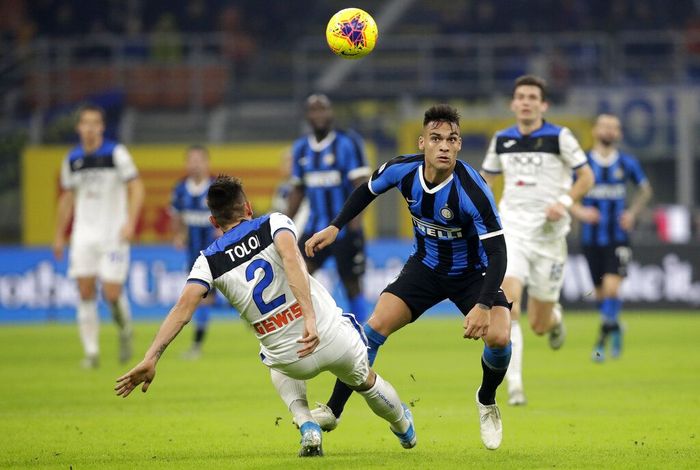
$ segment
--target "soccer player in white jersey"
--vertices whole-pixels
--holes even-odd
[[[218,289],[251,325],[260,342],[260,359],[270,370],[273,384],[294,417],[294,422],[300,424],[301,444],[300,456],[322,455],[321,427],[313,419],[307,403],[305,381],[324,371],[329,371],[362,395],[374,413],[386,420],[404,448],[414,448],[416,439],[412,416],[392,386],[373,371],[369,366],[366,347],[367,341],[352,314],[343,314],[329,293],[313,278],[309,276],[304,260],[297,246],[297,231],[292,221],[280,212],[253,219],[252,210],[238,179],[221,175],[209,188],[207,202],[212,214],[210,221],[225,233],[200,255],[195,263],[179,299],[166,318],[142,362],[117,380],[117,395],[126,396],[140,383],[144,383],[142,390],[147,391],[155,375],[157,362],[169,344],[190,320],[195,309],[214,286]]]
[[[504,230],[508,254],[507,269],[502,287],[508,299],[513,302],[511,331],[512,355],[506,377],[508,381],[509,405],[522,405],[526,404],[522,376],[523,338],[519,322],[523,289],[528,288],[528,317],[531,328],[538,336],[549,332],[549,344],[552,349],[558,349],[563,345],[565,333],[559,297],[563,281],[563,272],[567,254],[566,236],[570,229],[570,208],[593,186],[594,178],[585,154],[569,129],[546,122],[543,117],[548,107],[545,82],[539,77],[527,75],[518,78],[515,83],[510,107],[516,118],[516,125],[496,133],[492,139],[482,166],[482,174],[490,185],[500,173],[504,175],[504,190],[499,207]],[[577,178],[573,184],[573,173]]]
[[[77,280],[80,298],[77,309],[77,319],[85,356],[82,363],[85,368],[96,368],[99,363],[99,322],[96,297],[96,280],[101,282],[103,295],[119,328],[120,336],[120,362],[127,362],[131,356],[131,315],[128,301],[122,289],[127,276],[129,264],[129,244],[134,235],[137,221],[144,199],[144,188],[131,156],[124,145],[104,139],[105,119],[104,111],[98,106],[86,105],[79,109],[76,129],[81,143],[69,152],[62,164],[61,177],[62,194],[58,200],[56,229],[53,246],[54,255],[58,260],[62,259],[67,240],[66,232],[73,215],[73,222],[69,254],[69,276]]]

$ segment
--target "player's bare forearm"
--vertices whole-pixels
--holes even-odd
[[[145,197],[145,189],[142,179],[137,177],[129,181],[127,185],[128,201],[128,222],[131,227],[136,227],[137,222],[143,206]]]
[[[187,231],[182,216],[178,213],[174,213],[171,218],[171,232],[173,235],[173,242],[176,248],[180,249],[184,248],[187,237]]]
[[[631,204],[629,210],[635,217],[645,208],[652,197],[653,193],[651,186],[647,183],[640,186]]]
[[[595,183],[595,177],[589,165],[586,164],[575,170],[576,180],[572,186],[571,190],[568,192],[573,202],[579,201],[588,193]]]
[[[300,185],[294,185],[291,190],[288,197],[288,204],[286,214],[289,218],[295,217],[303,200],[304,196],[304,187]]]
[[[201,284],[187,283],[178,301],[173,307],[163,322],[151,345],[146,353],[144,357],[144,361],[158,361],[168,346],[172,341],[180,332],[185,325],[190,321],[195,310],[199,305],[203,297],[207,290]]]
[[[64,235],[73,212],[74,202],[74,192],[71,190],[64,190],[60,195],[57,206],[57,213],[56,230],[55,234],[56,238],[62,238]]]

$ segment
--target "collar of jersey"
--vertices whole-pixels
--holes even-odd
[[[309,145],[313,152],[319,152],[326,148],[327,146],[331,144],[336,137],[336,131],[331,131],[327,136],[320,141],[317,141],[314,135],[309,135],[308,140]]]
[[[210,179],[208,178],[203,179],[199,184],[196,183],[189,177],[185,179],[185,185],[188,192],[193,196],[199,196],[203,194],[209,187],[211,183]]]
[[[615,150],[608,158],[605,158],[593,150],[591,150],[590,153],[591,158],[601,167],[610,167],[614,165],[620,157],[619,151]]]
[[[454,172],[444,181],[430,190],[425,182],[423,172],[423,165],[419,165],[419,179],[424,192],[431,194],[436,193],[452,181],[454,174]]]

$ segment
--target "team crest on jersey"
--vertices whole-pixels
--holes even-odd
[[[614,177],[615,179],[620,180],[624,178],[624,171],[621,167],[617,167],[614,173]]]
[[[440,214],[445,220],[449,220],[453,219],[454,215],[453,211],[446,205],[441,208],[440,210]]]
[[[327,154],[323,157],[323,162],[326,166],[330,166],[334,164],[335,160],[335,155],[331,153]]]

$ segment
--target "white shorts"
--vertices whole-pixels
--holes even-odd
[[[299,380],[307,380],[312,378],[324,371],[329,371],[344,383],[351,386],[358,386],[365,382],[369,374],[369,366],[367,352],[367,346],[363,339],[365,335],[357,330],[350,319],[344,317],[341,321],[338,333],[334,340],[324,348],[315,351],[310,355],[292,363],[284,364],[274,364],[269,366],[290,377]]]
[[[124,243],[105,245],[98,242],[80,243],[82,242],[72,243],[69,253],[69,265],[68,274],[70,278],[91,277],[96,277],[103,282],[124,283],[127,277],[129,266],[129,245]]]
[[[563,282],[564,267],[567,257],[567,246],[565,237],[545,242],[534,242],[512,237],[505,236],[507,248],[507,267],[505,276],[518,278],[528,288],[528,295],[541,301],[558,302]]]

